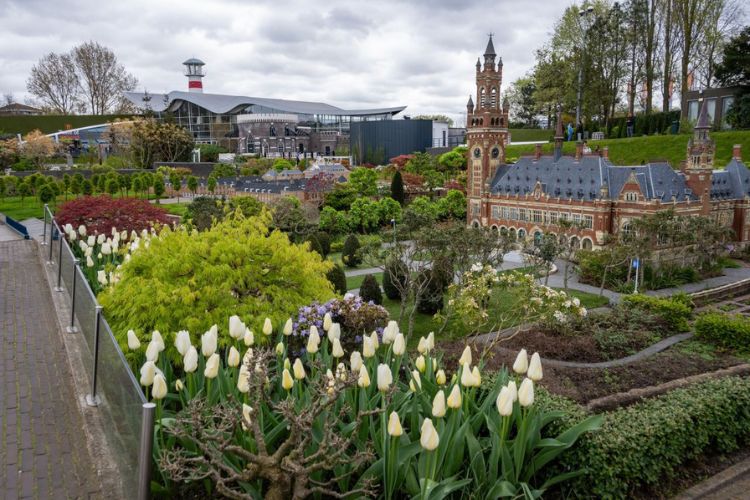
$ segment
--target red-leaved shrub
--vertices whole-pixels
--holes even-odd
[[[57,220],[61,227],[69,222],[75,229],[81,225],[86,226],[88,234],[109,233],[114,226],[119,232],[125,230],[129,232],[133,230],[139,232],[143,229],[149,229],[155,225],[169,223],[169,219],[165,210],[141,199],[128,197],[115,199],[106,195],[94,196],[85,196],[66,202],[59,207],[55,215]]]

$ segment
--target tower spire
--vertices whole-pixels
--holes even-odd
[[[558,107],[557,115],[556,120],[556,126],[554,139],[555,143],[554,154],[554,161],[558,161],[562,154],[562,145],[564,138],[563,132],[562,115],[561,109]]]
[[[488,42],[485,50],[484,57],[484,63],[485,71],[489,69],[495,70],[495,60],[496,54],[493,42],[493,35],[494,34],[490,33]]]

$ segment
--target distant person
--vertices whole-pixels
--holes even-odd
[[[583,153],[586,154],[591,154],[589,153],[593,152],[585,140],[583,143]]]
[[[583,134],[584,130],[582,122],[579,122],[577,126],[576,133],[577,131],[577,140],[580,141],[583,139]]]
[[[574,130],[572,124],[573,123],[569,123],[567,127],[567,134],[568,136],[567,141],[572,141]]]
[[[635,119],[632,113],[630,115],[629,113],[626,122],[626,127],[627,137],[629,138],[633,137]]]

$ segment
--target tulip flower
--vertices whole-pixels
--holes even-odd
[[[179,379],[178,378],[175,382],[175,388],[178,392],[183,390],[184,386],[181,380]]]
[[[111,229],[111,233],[113,236],[118,233],[118,230],[113,226]]]
[[[323,323],[323,330],[327,332],[330,328],[332,324],[332,320],[330,312],[326,312],[324,316]]]
[[[402,333],[397,333],[394,340],[393,345],[393,353],[398,356],[403,355],[406,349],[405,338]]]
[[[311,331],[308,340],[306,348],[307,352],[312,354],[316,353],[319,349],[320,342],[320,338],[317,333],[317,329],[313,331],[311,326]]]
[[[142,366],[140,370],[141,375],[140,380],[141,385],[148,387],[153,384],[156,373],[156,367],[153,361],[146,361]]]
[[[164,377],[161,373],[157,373],[154,377],[153,383],[152,394],[153,399],[159,400],[164,398],[168,393],[168,389],[166,381]]]
[[[443,369],[441,369],[437,371],[436,376],[436,381],[438,385],[445,385],[446,381],[446,375]],[[435,364],[432,365],[435,366]]]
[[[146,357],[147,361],[156,362],[158,358],[159,350],[157,345],[153,339],[148,345],[146,351]]]
[[[238,339],[242,338],[245,332],[245,325],[237,315],[234,315],[229,318],[229,334],[231,338]]]
[[[327,331],[327,335],[330,342],[332,342],[336,339],[340,339],[341,335],[340,323],[332,323]]]
[[[113,252],[112,251],[111,245],[109,241],[106,241],[101,247],[101,253],[104,255],[109,255]]]
[[[388,434],[393,437],[400,437],[403,433],[403,429],[397,412],[393,411],[389,417],[387,428]]]
[[[106,274],[104,270],[99,270],[97,274],[97,280],[102,286],[106,286],[108,282],[107,283],[107,279]]]
[[[82,236],[86,236],[87,233],[86,228],[82,223],[81,225],[79,225],[78,231],[81,237]]]
[[[243,356],[242,360],[242,364],[244,365],[248,364],[253,355],[253,351],[250,347],[245,353]]]
[[[332,351],[332,356],[336,358],[340,358],[344,356],[344,352],[341,344],[339,339],[334,337]],[[332,326],[332,329],[328,331],[330,332],[333,328]]]
[[[181,356],[184,356],[187,352],[191,344],[189,333],[188,331],[183,330],[178,332],[175,338],[175,346]]]
[[[247,328],[246,327],[244,334],[244,339],[243,337],[244,344],[248,347],[252,346],[254,343],[254,335],[252,331]]]
[[[514,402],[518,400],[518,392],[517,387],[515,381],[511,380],[512,381],[509,381],[507,386]]]
[[[89,268],[94,266],[94,262],[90,255],[87,255],[86,258],[86,266],[89,267]]]
[[[195,372],[197,368],[198,364],[198,355],[197,351],[195,347],[191,345],[185,355],[183,361],[184,368],[185,372],[190,373]]]
[[[285,358],[283,363],[283,367],[286,369],[290,369],[291,367],[291,363],[288,358]]]
[[[474,387],[474,382],[472,374],[471,369],[468,363],[464,363],[462,367],[461,380],[461,384],[465,387]]]
[[[363,338],[363,346],[362,353],[365,358],[369,358],[375,356],[375,348],[373,343],[372,338],[365,335]]]
[[[366,388],[370,386],[370,378],[366,366],[362,365],[360,369],[357,383],[360,388]]]
[[[79,247],[82,251],[86,252],[85,251],[88,247],[87,243],[85,241],[81,240],[79,243]]]
[[[454,409],[460,408],[462,403],[462,397],[460,388],[458,384],[456,384],[451,391],[450,395],[448,396],[447,403],[447,407]]]
[[[533,381],[528,378],[524,378],[518,390],[518,400],[521,406],[527,407],[533,404],[534,400],[534,390]]]
[[[290,391],[294,384],[294,381],[288,369],[284,368],[282,375],[282,386],[285,390]]]
[[[127,333],[127,337],[128,347],[131,350],[135,350],[139,349],[141,345],[139,340],[133,330],[129,330]]]
[[[438,447],[439,443],[439,437],[437,432],[430,418],[425,418],[423,423],[421,429],[420,443],[423,448],[428,451],[433,451]]]
[[[396,336],[398,335],[399,331],[398,322],[391,320],[384,331],[383,336],[383,344],[389,344],[395,341]]]
[[[467,364],[471,365],[472,361],[472,355],[471,348],[467,345],[464,350],[459,360],[459,366],[461,366],[465,364]]]
[[[241,393],[245,393],[249,392],[249,378],[250,374],[246,365],[243,364],[240,368],[237,383],[237,388]]]
[[[420,337],[418,344],[417,350],[420,354],[424,354],[427,350],[426,345],[426,340],[424,337]]]
[[[204,372],[204,377],[211,379],[215,378],[218,374],[220,363],[219,354],[215,353],[210,356],[206,362],[206,366]]]
[[[379,340],[377,332],[373,331],[370,336],[374,349],[377,350],[379,346]]]
[[[268,317],[266,317],[264,323],[262,331],[264,335],[269,336],[273,331],[273,327],[271,321]]]
[[[297,380],[301,380],[305,378],[306,377],[306,373],[303,365],[300,359],[298,357],[294,362],[293,366],[293,370],[294,376]]]
[[[337,366],[336,371],[336,375],[340,380],[345,381],[347,378],[347,372],[346,367],[344,363],[340,362]]]
[[[417,392],[417,389],[421,389],[421,379],[420,374],[418,370],[413,370],[412,373],[412,377],[410,381],[409,385],[411,392]]]
[[[155,342],[158,347],[160,353],[161,352],[165,350],[165,344],[162,336],[158,330],[154,330],[152,333],[152,341]]]
[[[87,244],[89,247],[93,247],[96,243],[96,239],[94,235],[90,235],[87,239]]]
[[[430,352],[433,348],[434,350],[435,342],[435,336],[434,332],[430,332],[427,337],[426,340],[425,346],[427,350],[427,352]]]
[[[243,407],[242,412],[243,419],[242,426],[243,430],[247,430],[249,425],[251,424],[251,415],[253,411],[252,407],[248,405],[243,403]]]
[[[536,382],[540,381],[543,377],[543,372],[542,368],[541,361],[539,354],[535,352],[532,356],[530,363],[528,368],[527,375],[532,381]]]
[[[421,356],[418,356],[415,362],[415,365],[418,370],[422,373],[424,373],[426,369],[426,361],[423,355],[419,355]]]
[[[432,411],[432,415],[437,418],[440,418],[444,416],[446,412],[446,399],[443,390],[439,390],[436,394],[433,400]]]
[[[473,370],[472,371],[472,376],[474,383],[474,387],[480,387],[481,385],[481,376],[479,371],[478,366],[474,366]]]
[[[359,351],[353,351],[350,356],[350,368],[353,373],[358,373],[360,368],[363,363],[362,357]]]
[[[106,238],[106,235],[104,234],[99,234],[97,237],[97,241],[96,241],[99,245],[103,244]]]
[[[288,336],[292,334],[293,330],[293,323],[290,317],[286,322],[283,329],[283,334],[284,336]]]
[[[525,374],[528,369],[528,357],[526,349],[522,349],[518,354],[516,359],[513,365],[513,371],[518,374]]]
[[[203,334],[201,338],[201,350],[204,357],[209,357],[214,354],[217,348],[217,341],[218,343],[217,334],[212,327],[209,331]]]
[[[233,367],[237,367],[240,362],[240,354],[238,350],[233,346],[231,346],[230,349],[227,361],[228,366]]]
[[[501,390],[497,398],[496,403],[497,409],[500,415],[504,417],[509,416],[513,413],[513,405],[514,401],[510,389],[506,386],[501,388]]]
[[[386,392],[389,388],[393,381],[392,373],[390,367],[386,364],[379,364],[377,368],[377,382],[378,390],[382,392]]]
[[[74,231],[72,231],[68,233],[68,236],[71,241],[75,241],[77,238],[77,233]]]

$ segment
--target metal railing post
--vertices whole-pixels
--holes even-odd
[[[91,394],[86,396],[86,402],[88,406],[97,407],[100,402],[96,392],[97,387],[98,365],[101,315],[102,307],[103,306],[96,304],[95,323],[94,356],[92,379],[92,387]]]
[[[154,418],[156,405],[151,402],[142,404],[142,425],[141,429],[140,442],[138,466],[138,500],[146,500],[150,498],[150,480],[152,455],[154,432]]]
[[[61,273],[62,275],[62,265],[63,265],[62,261],[63,249],[64,238],[61,234],[59,238],[58,272],[57,281],[57,285],[54,290],[61,293],[64,289],[63,289],[61,280],[62,280]]]
[[[80,260],[81,259],[75,258],[73,262],[73,275],[72,282],[71,305],[71,316],[70,325],[66,329],[67,333],[76,333],[79,331],[75,325],[75,313],[76,293],[77,275],[79,270]]]
[[[49,251],[49,255],[48,259],[47,264],[50,265],[54,264],[54,261],[52,259],[53,245],[55,229],[55,224],[54,220],[51,220],[50,225],[50,234]]]
[[[46,239],[47,219],[48,215],[48,204],[44,204],[44,225],[43,236],[43,240],[41,243],[42,247],[43,246],[47,244]]]

